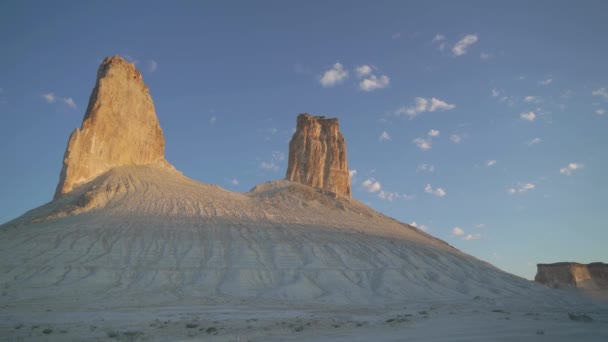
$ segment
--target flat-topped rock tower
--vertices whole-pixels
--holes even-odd
[[[105,58],[98,70],[96,84],[90,97],[88,106],[80,129],[75,129],[71,135],[65,152],[60,180],[55,193],[56,198],[89,181],[114,167],[129,165],[141,165],[161,163],[166,164],[164,157],[165,140],[155,112],[155,108],[147,86],[143,82],[141,74],[135,67],[134,63],[129,63],[119,56]]]
[[[305,113],[297,116],[297,128],[289,144],[289,158],[286,176],[288,180],[324,190],[351,198],[351,186],[346,151],[346,142],[339,128],[338,118],[326,118],[322,116],[314,116]]]

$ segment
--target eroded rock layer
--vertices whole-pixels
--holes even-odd
[[[564,288],[569,287],[589,289],[603,289],[608,290],[608,264],[599,262],[587,264],[583,264],[572,262],[562,262],[550,264],[537,264],[538,269],[535,281],[546,285],[553,288]]]
[[[75,129],[70,137],[64,157],[60,180],[55,193],[55,199],[69,192],[77,186],[91,180],[114,167],[127,165],[166,164],[164,157],[164,138],[155,111],[154,105],[147,86],[143,82],[141,74],[135,67],[134,63],[129,63],[119,56],[106,58],[98,68],[96,84],[90,97],[88,106],[80,129]]]
[[[300,114],[297,119],[297,127],[289,145],[289,158],[286,176],[288,180],[349,197],[351,196],[351,187],[346,152],[346,145],[345,140],[339,128],[338,119],[319,116],[313,116],[309,114]]]

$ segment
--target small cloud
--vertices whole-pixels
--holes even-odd
[[[364,77],[370,75],[372,72],[372,68],[368,65],[361,65],[355,69],[358,77]]]
[[[440,135],[440,131],[438,130],[432,129],[428,132],[428,136],[432,137],[436,137]]]
[[[235,186],[240,184],[239,180],[235,179],[232,179],[231,182],[231,184]]]
[[[388,200],[386,201],[392,202],[393,200],[402,198],[402,195],[396,192],[389,192],[382,190],[381,190],[378,195],[379,198],[383,200]]]
[[[49,93],[43,94],[42,97],[48,103],[54,103],[56,100],[55,94],[51,92]]]
[[[424,151],[431,149],[431,142],[432,141],[421,138],[417,138],[413,140],[413,143],[420,149]]]
[[[463,236],[463,240],[472,240],[479,239],[481,238],[481,234],[477,233],[475,234],[467,234],[464,238]]]
[[[535,102],[537,98],[534,96],[525,96],[524,98],[524,102],[528,103]]]
[[[69,107],[74,109],[78,107],[77,106],[73,99],[70,97],[66,98],[63,98],[62,101]]]
[[[218,119],[214,116],[213,116],[209,119],[209,123],[211,124],[215,124],[217,120]]]
[[[383,131],[379,137],[379,141],[386,141],[391,140],[391,138],[389,134],[385,131]]]
[[[415,222],[410,223],[410,226],[412,226],[420,230],[427,232],[430,228],[427,226],[422,224],[418,224],[414,221]]]
[[[331,69],[327,70],[319,80],[320,84],[324,87],[332,87],[344,81],[348,76],[348,71],[346,71],[340,62],[335,63]]]
[[[540,143],[542,140],[541,138],[537,137],[536,137],[531,140],[525,143],[529,146],[535,145]]]
[[[389,84],[390,83],[390,79],[388,76],[384,75],[380,76],[380,78],[378,78],[374,75],[370,75],[370,76],[362,80],[359,84],[359,88],[364,91],[369,92],[378,89],[386,88]]]
[[[450,104],[444,101],[434,97],[427,99],[420,97],[415,97],[415,103],[413,106],[400,108],[397,112],[398,115],[408,115],[411,119],[416,116],[420,113],[428,112],[443,111],[451,110],[457,107],[453,104]]]
[[[501,94],[501,92],[495,88],[491,89],[492,98],[493,97],[499,97]]]
[[[460,56],[466,54],[467,50],[470,46],[478,41],[478,36],[476,35],[466,35],[466,36],[456,43],[452,49],[452,53],[456,56]]]
[[[279,167],[278,163],[284,161],[285,159],[285,154],[282,152],[277,151],[273,151],[271,155],[272,155],[271,160],[269,161],[264,161],[260,163],[260,167],[264,170],[273,171],[278,171]]]
[[[532,122],[536,119],[536,114],[533,112],[531,111],[527,113],[522,113],[520,114],[520,118],[527,121]]]
[[[452,230],[453,235],[460,236],[465,234],[464,230],[462,230],[462,229],[458,227],[454,227]]]
[[[355,169],[351,170],[349,170],[349,176],[351,179],[355,177],[357,174],[357,170]]]
[[[602,97],[607,100],[608,100],[608,89],[604,87],[591,91],[593,96],[598,96]]]
[[[552,78],[547,78],[549,79],[542,80],[538,82],[541,85],[545,86],[550,84],[554,81],[553,80]]]
[[[435,169],[434,165],[424,163],[422,164],[418,164],[416,168],[416,172],[434,172],[435,170]]]
[[[450,139],[453,143],[458,144],[463,140],[465,136],[464,135],[452,134],[450,137]]]
[[[603,109],[598,109],[594,112],[598,115],[600,115],[600,116],[605,114],[605,110]]]
[[[377,181],[371,178],[369,178],[362,182],[362,186],[369,192],[374,193],[372,192],[377,192],[381,190],[381,184]]]
[[[486,162],[486,166],[490,167],[495,165],[498,162],[495,160],[490,160]]]
[[[524,193],[535,188],[535,184],[531,183],[522,183],[518,182],[516,186],[507,190],[509,194]]]
[[[443,41],[447,38],[444,35],[440,34],[436,34],[432,40],[431,42],[438,42]]]
[[[478,223],[480,224],[476,224],[475,227],[476,228],[483,228],[487,225],[483,223]]]
[[[395,40],[398,39],[402,38],[401,37],[401,33],[400,32],[396,32],[392,34],[391,38]]]
[[[569,163],[568,165],[562,168],[560,168],[560,173],[563,174],[570,176],[576,170],[584,168],[584,166],[583,164],[575,163]]]
[[[149,72],[152,73],[156,71],[158,67],[158,63],[154,60],[148,60],[146,64]]]
[[[436,195],[434,196],[442,197],[446,195],[447,194],[445,190],[443,188],[439,188],[433,189],[431,185],[430,184],[426,184],[424,191],[429,194]]]
[[[480,53],[480,58],[483,60],[487,60],[491,58],[492,56],[491,54],[483,52]]]

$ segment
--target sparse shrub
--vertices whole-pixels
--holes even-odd
[[[187,323],[186,326],[186,328],[197,328],[199,325],[196,323]]]
[[[210,327],[206,329],[206,333],[208,334],[217,335],[218,333],[218,332],[217,328],[213,327]]]
[[[568,313],[570,320],[584,322],[588,323],[593,321],[593,319],[589,316],[585,314]]]
[[[43,334],[47,334],[47,335],[52,333],[53,331],[52,329],[48,328],[44,329],[42,332]]]

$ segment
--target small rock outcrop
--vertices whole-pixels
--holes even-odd
[[[286,176],[288,180],[324,190],[351,198],[351,186],[347,160],[345,139],[339,129],[338,119],[319,116],[313,116],[309,114],[300,114],[297,118],[297,128],[289,144],[289,158]]]
[[[608,264],[599,262],[587,264],[583,264],[572,262],[562,262],[550,264],[537,264],[537,273],[535,277],[535,281],[552,288],[578,288],[596,290],[608,290]]]
[[[155,108],[147,86],[143,82],[141,74],[135,67],[134,63],[129,63],[119,56],[105,58],[98,70],[96,84],[91,94],[86,112],[80,129],[75,129],[71,135],[65,152],[60,180],[55,193],[55,198],[69,192],[77,186],[87,182],[114,167],[128,165],[167,164],[164,158],[165,140],[155,112]]]

